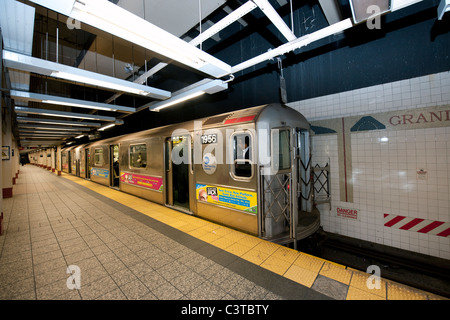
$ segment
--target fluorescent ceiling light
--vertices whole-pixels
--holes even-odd
[[[59,138],[70,137],[70,135],[66,135],[62,134],[58,135],[54,134],[53,135],[47,134],[43,134],[27,133],[23,133],[19,135],[22,137],[31,137],[48,138]]]
[[[156,107],[151,109],[153,111],[158,111],[164,108],[180,103],[187,100],[192,99],[201,95],[205,94],[205,92],[203,91],[197,91],[199,92],[195,92],[188,94],[181,94],[177,96],[173,96],[175,97],[169,101],[159,104],[160,105]]]
[[[51,126],[35,124],[32,125],[30,124],[19,123],[18,126],[19,130],[22,129],[36,129],[41,130],[56,131],[60,130],[61,131],[69,131],[86,132],[90,130],[89,128],[77,127],[60,126],[56,125],[57,126]]]
[[[10,92],[10,96],[15,99],[20,100],[40,102],[44,103],[76,107],[108,111],[122,111],[132,113],[136,111],[136,109],[131,107],[111,105],[103,103],[94,102],[82,100],[68,98],[48,95],[44,94],[32,93],[23,91],[11,90]]]
[[[45,145],[50,144],[52,143],[57,144],[61,143],[62,140],[61,139],[55,140],[56,139],[50,140],[45,140],[47,141],[41,140],[28,140],[28,138],[26,139],[20,139],[20,141],[22,145],[26,144],[27,145]]]
[[[77,121],[59,120],[49,119],[22,117],[17,117],[17,122],[22,123],[37,123],[55,125],[71,126],[92,127],[100,127],[101,125],[100,123],[96,122],[83,122]]]
[[[57,139],[70,138],[74,136],[72,135],[53,135],[39,134],[27,133],[25,134],[20,134],[20,137],[25,138],[40,138]]]
[[[79,21],[87,24],[136,44],[176,61],[217,78],[228,75],[231,68],[229,65],[192,45],[136,15],[106,0],[85,0],[81,1],[67,0],[60,0],[65,4],[55,5],[53,1],[41,0],[31,0],[40,5],[64,14]]]
[[[120,79],[92,72],[45,60],[40,59],[25,55],[9,51],[3,50],[3,58],[5,62],[5,66],[9,68],[41,74],[71,81],[81,82],[90,85],[102,87],[109,90],[115,90],[149,97],[157,99],[166,99],[170,97],[170,92],[163,90]]]
[[[32,133],[35,134],[39,134],[58,135],[78,135],[82,133],[83,132],[71,131],[57,131],[33,130],[29,130],[19,129],[19,133],[22,134]]]
[[[85,136],[83,133],[82,135],[76,136],[75,139],[79,139]]]
[[[149,107],[150,111],[158,111],[162,109],[173,105],[199,96],[205,93],[212,94],[217,92],[222,91],[228,88],[228,83],[218,79],[214,80],[209,79],[205,79],[174,93],[170,99],[163,101],[155,103],[151,103]]]
[[[109,124],[98,129],[98,131],[103,131],[107,129],[111,128],[115,126],[115,123],[111,123],[113,124]]]
[[[34,114],[47,116],[72,118],[81,119],[97,120],[104,121],[116,121],[116,118],[107,116],[95,115],[79,113],[67,112],[55,110],[41,109],[15,106],[16,113],[21,114]]]

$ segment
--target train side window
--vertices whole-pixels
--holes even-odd
[[[252,159],[252,143],[251,136],[248,134],[241,133],[233,135],[233,172],[236,177],[252,177],[252,165],[251,167]]]
[[[146,144],[137,144],[135,145],[131,145],[130,148],[130,167],[135,168],[145,168],[147,165],[147,148]]]
[[[290,169],[291,165],[290,142],[290,130],[280,130],[276,129],[272,131],[272,144],[273,166],[276,171],[286,169]]]
[[[103,165],[104,160],[103,155],[103,149],[101,148],[98,148],[94,149],[94,164],[95,166],[99,166]]]

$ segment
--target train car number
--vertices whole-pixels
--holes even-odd
[[[202,144],[209,144],[216,143],[217,141],[217,134],[209,134],[205,135],[202,135],[201,138]]]

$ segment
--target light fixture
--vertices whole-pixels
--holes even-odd
[[[78,21],[85,23],[150,50],[217,78],[230,74],[230,66],[222,61],[188,43],[181,39],[138,16],[106,0],[85,0],[81,1],[67,0],[54,1],[42,0],[31,0],[33,2],[73,18]]]
[[[43,109],[15,106],[16,113],[21,114],[34,114],[47,116],[72,118],[81,119],[97,120],[104,121],[116,121],[116,118],[107,116],[88,114],[69,112],[54,110]]]
[[[86,135],[83,134],[76,136],[75,139],[79,139],[85,136]]]
[[[116,124],[114,123],[110,124],[109,124],[102,127],[96,130],[100,131],[103,131],[110,128],[114,127]]]
[[[35,140],[31,139],[31,140],[27,138],[28,139],[20,139],[20,143],[23,145],[43,145],[54,144],[56,145],[61,143],[61,140]]]
[[[30,137],[47,138],[59,138],[70,137],[73,135],[61,134],[48,134],[30,133],[19,133],[20,137]]]
[[[186,100],[195,98],[206,93],[211,94],[224,90],[228,88],[228,83],[218,79],[214,80],[209,79],[205,79],[183,89],[173,93],[172,98],[161,102],[153,103],[149,105],[149,110],[154,111],[158,111],[164,108],[168,107]]]
[[[22,117],[18,116],[20,117],[17,117],[17,122],[20,123],[37,123],[44,124],[57,125],[70,126],[91,127],[100,127],[101,125],[100,123],[96,122],[90,122],[72,121],[66,120],[46,119],[40,118]]]
[[[109,111],[121,111],[129,113],[132,113],[136,111],[135,108],[123,106],[110,105],[108,104],[89,101],[68,98],[48,95],[15,90],[11,90],[9,95],[13,98],[17,100],[31,101],[51,104],[68,106],[91,109]]]
[[[162,103],[158,106],[151,109],[153,111],[158,111],[164,108],[180,103],[187,100],[192,99],[201,95],[205,94],[205,92],[203,91],[197,91],[199,92],[195,92],[188,94],[182,94],[174,96],[174,98],[169,101],[165,102],[167,103]]]
[[[82,134],[82,132],[72,131],[53,131],[39,130],[25,129],[19,128],[19,134],[37,134],[56,135],[78,135]]]
[[[22,129],[34,129],[50,131],[59,131],[57,130],[67,131],[86,132],[91,130],[88,128],[78,127],[74,127],[55,125],[51,126],[47,125],[33,124],[34,125],[19,122],[18,126],[19,130]]]
[[[6,67],[40,74],[54,77],[71,81],[81,82],[87,84],[104,88],[110,90],[115,90],[149,97],[157,99],[166,99],[170,97],[170,92],[163,90],[112,77],[65,65],[32,57],[14,52],[3,50],[3,57]]]

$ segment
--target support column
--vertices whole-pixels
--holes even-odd
[[[11,113],[8,107],[8,102],[6,101],[7,108],[2,108],[2,115],[5,121],[3,123],[4,127],[2,127],[2,185],[2,190],[3,198],[9,198],[13,196],[13,172],[12,147],[13,147],[12,140],[11,117]]]
[[[4,74],[3,69],[3,60],[2,55],[3,51],[3,47],[2,32],[0,27],[0,88],[3,88],[3,78]],[[4,105],[3,92],[4,91],[0,90],[0,145],[2,145],[2,128],[3,116],[1,110],[2,112]],[[3,233],[3,212],[2,201],[3,197],[0,197],[0,235],[4,234]],[[3,178],[2,167],[1,165],[0,170],[0,189],[4,188],[3,187],[3,181],[2,183]]]

